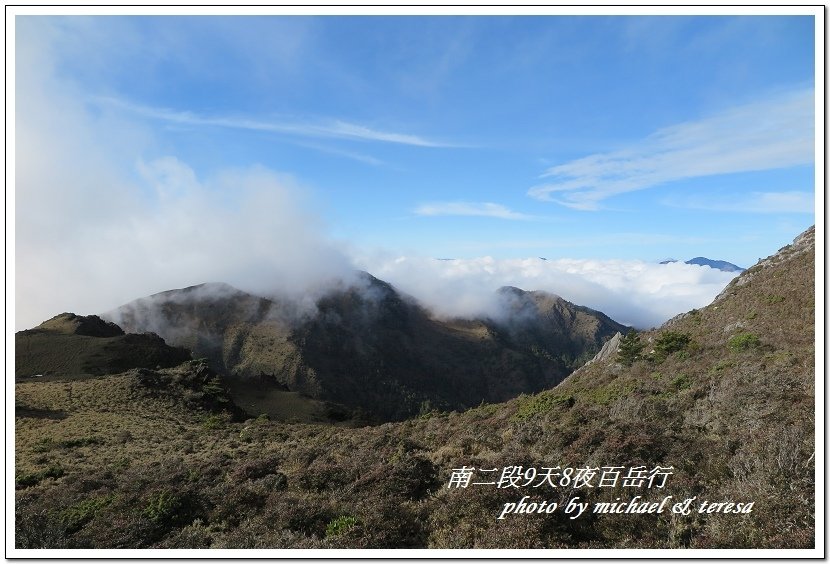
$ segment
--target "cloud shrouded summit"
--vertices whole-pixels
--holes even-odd
[[[421,257],[399,257],[378,255],[358,261],[375,274],[416,297],[439,316],[459,317],[498,316],[500,312],[496,291],[501,286],[515,286],[527,290],[541,290],[558,295],[571,302],[601,311],[621,323],[641,328],[656,326],[679,313],[707,305],[735,275],[706,267],[681,263],[659,264],[640,261],[569,259],[547,260],[538,258],[516,259],[497,259],[486,257],[473,259],[439,260]]]

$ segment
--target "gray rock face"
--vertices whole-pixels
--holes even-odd
[[[621,332],[617,332],[610,340],[605,343],[600,351],[590,360],[584,365],[587,366],[596,362],[604,362],[612,358],[617,353],[622,336]]]

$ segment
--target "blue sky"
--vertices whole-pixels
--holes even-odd
[[[706,256],[747,266],[772,253],[814,222],[814,20],[808,16],[689,16],[233,17],[17,17],[16,76],[19,175],[27,173],[26,159],[35,155],[71,161],[63,189],[31,177],[45,187],[18,196],[17,220],[56,189],[83,198],[94,197],[82,179],[102,178],[97,161],[114,179],[94,196],[101,205],[78,207],[77,214],[112,217],[125,202],[151,210],[183,205],[175,198],[194,189],[218,206],[240,207],[238,192],[224,178],[236,171],[264,170],[276,177],[327,241],[334,241],[350,257],[382,254],[441,258],[654,260]],[[37,244],[38,237],[18,227],[18,245]],[[30,126],[42,128],[30,145],[23,143]],[[55,111],[54,132],[38,120]]]

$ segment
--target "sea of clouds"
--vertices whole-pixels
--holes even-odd
[[[605,260],[571,259],[546,260],[538,258],[514,259],[497,259],[486,257],[470,259],[438,260],[424,257],[390,256],[377,255],[372,258],[359,259],[372,274],[391,283],[401,290],[412,295],[440,316],[472,317],[498,314],[499,303],[496,298],[495,290],[503,286],[513,286],[528,290],[541,290],[558,295],[571,302],[601,311],[621,323],[641,328],[655,327],[679,313],[707,305],[737,275],[706,267],[681,263],[659,264],[633,260]]]

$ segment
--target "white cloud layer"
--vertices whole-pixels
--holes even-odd
[[[672,181],[713,175],[774,169],[811,163],[814,159],[814,92],[811,88],[784,94],[759,102],[738,107],[698,121],[684,123],[660,130],[641,142],[621,151],[592,155],[550,168],[542,175],[548,182],[531,188],[528,193],[532,198],[556,202],[575,209],[596,210],[602,200],[616,195],[648,188]]]
[[[706,267],[681,263],[659,264],[627,260],[581,260],[573,259],[545,260],[537,258],[497,260],[489,257],[451,260],[376,255],[359,259],[361,266],[416,298],[439,315],[466,317],[498,314],[495,290],[502,286],[514,286],[527,290],[542,290],[558,295],[571,302],[601,311],[619,322],[641,328],[657,326],[677,314],[708,305],[735,275]]]
[[[527,220],[534,219],[533,216],[513,211],[503,205],[487,202],[482,203],[464,202],[436,202],[434,203],[429,203],[418,206],[414,211],[415,215],[430,216],[472,216],[491,217],[512,220]]]

